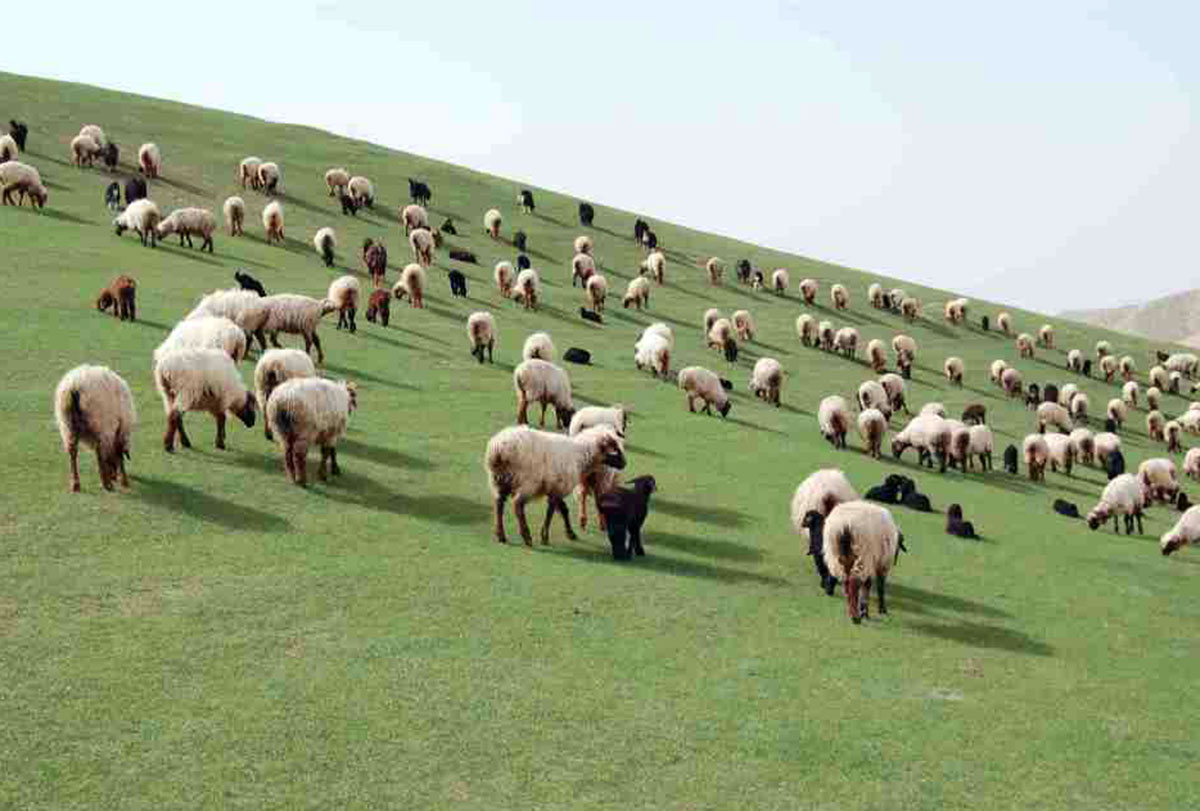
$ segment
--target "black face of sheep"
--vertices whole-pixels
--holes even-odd
[[[108,208],[113,211],[117,210],[120,206],[121,195],[119,182],[113,181],[107,186],[104,197],[105,203]]]
[[[451,235],[457,235],[458,233],[455,226],[454,226],[452,218],[448,217],[441,225],[439,230],[443,233]]]
[[[1091,373],[1092,365],[1092,359],[1086,359],[1083,363],[1082,370],[1082,374],[1090,377]]]
[[[1017,475],[1018,471],[1018,463],[1019,453],[1015,445],[1010,445],[1005,449],[1004,456],[1004,467],[1007,472],[1013,475]]]
[[[987,332],[990,328],[990,323],[988,315],[984,315],[981,319],[981,327],[983,331]]]
[[[818,510],[810,510],[804,517],[801,524],[802,528],[807,529],[809,534],[809,549],[807,555],[813,557],[814,565],[820,581],[820,585],[827,595],[832,596],[838,582],[836,577],[832,576],[824,559],[823,550],[823,535],[825,518]]]
[[[1056,384],[1048,383],[1042,388],[1043,402],[1058,402],[1059,396],[1059,390]]]
[[[240,408],[235,413],[238,418],[247,428],[251,428],[255,425],[256,417],[256,399],[253,392],[248,392],[246,398]]]
[[[523,252],[527,250],[527,236],[524,231],[518,230],[513,234],[513,244],[518,250]]]
[[[727,399],[724,404],[718,408],[718,412],[719,412],[722,418],[727,418],[728,414],[731,409],[732,405],[732,401]]]

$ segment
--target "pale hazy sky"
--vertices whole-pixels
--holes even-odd
[[[708,3],[602,2],[242,3],[215,0],[197,5],[152,3],[148,19],[134,6],[22,2],[7,10],[7,26],[37,34],[6,37],[0,70],[85,82],[285,121],[305,123],[753,242],[1044,310],[1115,304],[1200,285],[1193,219],[1200,156],[1191,107],[1197,96],[1200,4],[1155,2],[766,2]]]

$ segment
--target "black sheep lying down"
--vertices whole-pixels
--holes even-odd
[[[628,489],[617,489],[600,496],[597,508],[604,517],[614,560],[628,560],[635,554],[639,556],[645,555],[640,532],[648,515],[650,497],[656,490],[656,482],[653,476],[639,476],[632,480]]]
[[[963,520],[963,513],[961,505],[956,503],[950,505],[947,511],[946,531],[948,534],[967,539],[979,539],[973,526],[972,522]]]
[[[914,480],[899,474],[891,474],[886,478],[884,483],[871,488],[864,497],[868,500],[894,505],[898,504],[918,511],[927,512],[932,512],[931,503],[927,496],[918,492]]]

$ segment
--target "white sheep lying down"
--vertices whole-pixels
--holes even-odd
[[[154,371],[156,387],[162,399],[167,419],[167,427],[164,437],[164,450],[174,453],[176,433],[186,449],[192,446],[183,426],[183,415],[189,411],[208,411],[217,422],[216,448],[225,449],[226,412],[234,414],[249,428],[255,424],[256,405],[254,393],[246,389],[234,362],[225,352],[215,349],[178,349],[163,354],[157,361]]]
[[[82,365],[67,372],[61,379],[56,389],[54,401],[55,415],[64,450],[70,458],[70,490],[79,493],[78,448],[81,443],[95,450],[102,486],[110,491],[118,477],[123,488],[129,485],[124,463],[130,454],[132,433],[138,420],[130,387],[117,373],[104,366]]]
[[[344,381],[332,381],[315,377],[294,378],[280,384],[271,395],[268,403],[266,419],[284,453],[285,468],[291,481],[300,486],[307,485],[306,459],[309,445],[316,444],[321,448],[320,479],[327,480],[327,466],[331,475],[340,475],[336,454],[336,443],[345,435],[350,413],[356,409],[357,402],[355,385]]]
[[[869,617],[869,596],[872,585],[877,587],[879,613],[887,614],[885,595],[886,580],[903,547],[903,538],[889,510],[876,504],[864,501],[851,501],[837,505],[823,522],[823,557],[831,575],[844,583],[849,618],[856,624]]]

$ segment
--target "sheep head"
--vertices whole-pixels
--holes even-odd
[[[357,408],[357,383],[344,381],[343,384],[348,394],[349,400],[349,411],[354,412]]]
[[[586,437],[586,441],[590,442],[598,462],[614,469],[621,470],[626,466],[626,461],[623,446],[623,442],[615,430],[610,426],[597,426],[586,430],[579,435],[580,438]],[[567,416],[568,423],[571,417]]]
[[[238,418],[247,428],[251,428],[255,425],[256,417],[256,398],[253,392],[247,391],[244,399],[242,403],[234,413]]]
[[[1095,530],[1107,520],[1111,514],[1111,507],[1105,502],[1101,502],[1088,513],[1086,521],[1091,530]]]
[[[1168,556],[1186,544],[1183,538],[1169,533],[1163,536],[1161,543],[1161,551],[1164,556]]]

